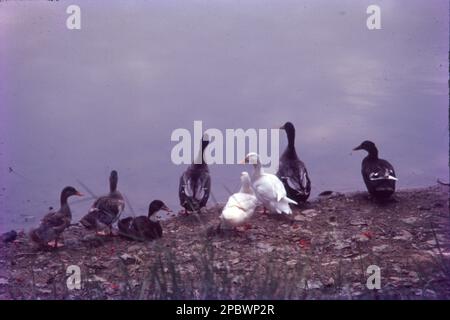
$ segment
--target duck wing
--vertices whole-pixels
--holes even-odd
[[[46,227],[53,228],[56,230],[61,229],[63,229],[69,225],[71,220],[70,215],[61,211],[54,211],[56,212],[51,212],[44,216],[41,221],[41,225]]]
[[[109,196],[105,196],[97,199],[91,208],[90,212],[97,212],[97,219],[103,223],[108,225],[113,223],[117,220],[124,209],[124,200],[119,198],[114,198]]]
[[[286,191],[281,181],[274,175],[265,173],[260,176],[253,184],[254,189],[257,195],[261,200],[263,202],[279,201],[286,196]]]
[[[133,221],[133,217],[128,217],[118,221],[118,225],[119,233],[124,236],[128,236],[132,234],[131,226]]]
[[[47,214],[42,218],[41,223],[38,228],[31,230],[30,233],[31,240],[42,245],[43,245],[55,239],[70,225],[71,219],[70,214],[65,213],[60,210],[58,211],[54,211]]]
[[[309,194],[311,189],[311,182],[306,168],[303,162],[299,160],[294,160],[287,163],[283,161],[280,165],[277,175],[288,187],[300,194]]]
[[[155,222],[151,221],[145,216],[141,216],[134,219],[132,225],[133,234],[139,239],[144,240],[150,240],[158,238],[162,236],[162,229],[159,222]]]
[[[362,174],[364,178],[367,182],[373,181],[384,180],[393,180],[393,181],[397,180],[394,168],[389,162],[383,159],[378,159],[375,161],[363,161],[362,170]]]
[[[238,208],[246,212],[253,211],[256,206],[258,202],[257,198],[253,195],[245,193],[236,193],[232,195],[231,195],[228,200],[223,210],[224,211],[227,209],[234,208]]]
[[[210,194],[211,181],[210,176],[208,170],[197,170],[194,168],[190,168],[180,177],[179,188],[179,193],[180,205],[190,210],[196,210],[206,205]]]

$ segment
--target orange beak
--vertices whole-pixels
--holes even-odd
[[[74,195],[81,196],[85,196],[80,192],[78,192]]]

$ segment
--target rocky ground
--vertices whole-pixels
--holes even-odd
[[[32,247],[25,234],[21,233],[14,242],[5,244],[0,249],[0,299],[242,299],[450,299],[450,227],[448,187],[439,185],[428,188],[398,191],[391,202],[383,204],[369,200],[366,193],[342,194],[330,193],[308,203],[302,208],[296,209],[292,216],[264,215],[259,209],[249,225],[232,232],[216,233],[220,207],[211,207],[203,213],[176,217],[162,222],[164,234],[162,239],[148,243],[131,242],[118,236],[110,237],[95,236],[75,223],[64,234],[64,247],[48,251],[39,251]],[[381,274],[381,290],[369,290],[366,286],[369,265],[379,266]],[[72,265],[79,266],[81,273],[81,289],[68,289],[67,285],[73,278],[66,275],[67,268]]]

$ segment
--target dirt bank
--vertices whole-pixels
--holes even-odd
[[[132,242],[118,237],[97,237],[75,224],[64,233],[65,246],[53,251],[36,251],[23,233],[15,241],[0,247],[0,299],[149,299],[260,298],[291,299],[423,299],[450,298],[450,224],[447,186],[434,186],[429,188],[399,191],[390,203],[380,204],[368,199],[366,193],[337,194],[321,197],[296,210],[291,217],[263,215],[259,209],[250,225],[235,232],[217,234],[214,230],[218,223],[219,207],[211,207],[200,215],[181,216],[162,222],[164,231],[163,239],[149,243]],[[66,283],[66,270],[69,265],[80,266],[82,286],[81,290],[68,290]],[[370,290],[366,288],[367,275],[366,270],[369,265],[378,265],[381,271],[381,290]]]

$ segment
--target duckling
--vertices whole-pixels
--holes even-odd
[[[311,182],[305,165],[299,158],[295,149],[295,127],[291,122],[287,122],[279,129],[285,130],[288,138],[288,146],[281,156],[279,168],[276,174],[283,183],[289,198],[299,203],[307,200],[310,195],[311,189]]]
[[[98,198],[91,207],[88,213],[79,221],[83,226],[90,230],[95,230],[99,234],[104,234],[104,229],[109,229],[109,234],[112,235],[112,224],[118,220],[125,207],[125,202],[123,196],[117,189],[118,179],[118,173],[114,169],[110,174],[109,182],[110,186],[110,190],[109,194]]]
[[[395,186],[397,179],[393,166],[387,161],[378,157],[378,150],[373,142],[366,140],[357,147],[353,149],[354,151],[359,150],[364,150],[368,152],[368,155],[362,161],[361,173],[369,194],[378,199],[388,199],[395,191]]]
[[[119,220],[118,225],[119,230],[120,234],[126,237],[134,240],[141,241],[157,239],[162,237],[162,228],[158,220],[156,220],[155,215],[160,209],[167,212],[171,212],[171,210],[165,205],[163,201],[159,200],[155,200],[150,203],[147,216],[129,217]]]
[[[196,162],[195,160],[182,175],[179,182],[179,195],[180,205],[184,208],[186,213],[188,212],[199,211],[201,208],[206,206],[210,194],[211,184],[211,179],[208,167],[204,160],[203,155],[205,149],[209,143],[208,137],[206,135],[202,140],[202,147],[199,153]]]
[[[54,241],[54,248],[58,248],[58,242],[59,238],[65,229],[70,225],[72,216],[70,208],[68,204],[68,198],[75,195],[78,196],[83,196],[74,187],[68,186],[62,190],[60,197],[60,206],[59,210],[50,212],[44,216],[38,228],[31,230],[29,235],[32,241],[40,246],[50,246],[49,242]]]

